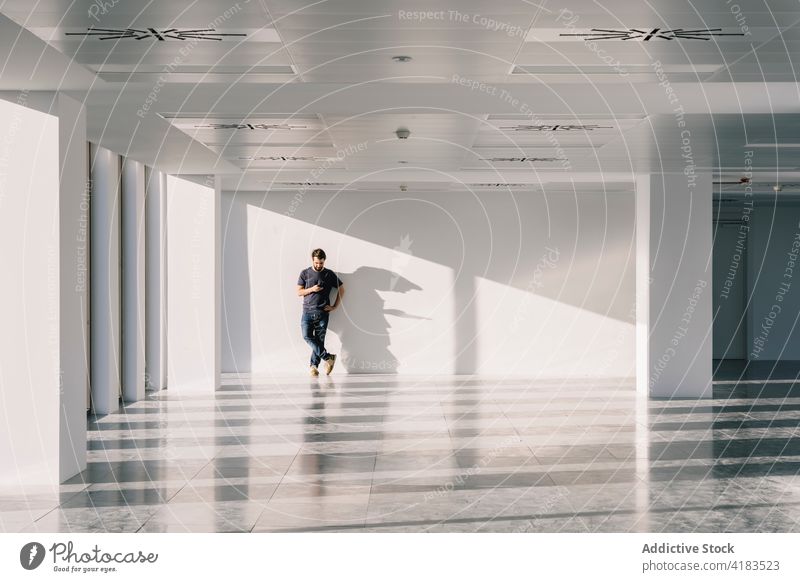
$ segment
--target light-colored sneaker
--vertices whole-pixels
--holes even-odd
[[[336,355],[330,354],[330,355],[329,359],[325,361],[325,369],[326,375],[330,375],[332,373],[335,363],[336,359]]]
[[[310,369],[310,376],[315,377],[319,376],[319,371],[317,367],[315,366],[311,366]]]

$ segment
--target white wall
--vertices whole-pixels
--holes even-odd
[[[724,205],[715,209],[713,252],[713,359],[747,359],[747,274],[750,218],[753,218],[748,211],[747,222],[742,219],[742,206],[735,208]]]
[[[59,331],[60,303],[59,268],[59,130],[57,117],[30,110],[15,103],[0,101],[0,270],[3,274],[3,283],[0,288],[0,402],[0,488],[30,490],[34,485],[51,486],[59,482],[60,448],[59,438],[61,406],[59,379],[60,340]]]
[[[215,326],[215,257],[214,234],[215,204],[214,183],[203,185],[172,176],[167,176],[168,263],[167,272],[168,283],[167,318],[167,357],[168,365],[167,382],[169,391],[207,391],[216,389],[215,356],[216,331]]]
[[[632,377],[634,368],[634,195],[560,192],[551,194],[492,192],[474,194],[467,192],[408,194],[354,192],[335,194],[306,192],[292,202],[298,192],[224,193],[222,202],[223,258],[223,370],[275,374],[305,374],[309,351],[300,334],[301,301],[294,292],[298,272],[310,264],[310,249],[320,246],[328,253],[328,266],[339,272],[347,290],[342,309],[332,315],[328,345],[349,372],[448,373],[482,373],[553,377],[576,376]]]
[[[755,207],[751,221],[747,265],[749,309],[748,341],[745,347],[747,358],[753,360],[800,360],[800,279],[800,207],[796,204],[778,204],[762,202]]]

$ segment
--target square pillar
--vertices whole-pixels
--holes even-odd
[[[687,166],[687,173],[640,175],[636,180],[637,266],[636,285],[637,307],[637,390],[652,397],[710,398],[712,394],[712,182],[711,174],[695,174],[693,166]]]
[[[62,373],[63,338],[60,324],[64,286],[60,227],[62,220],[60,169],[60,124],[57,117],[26,107],[30,95],[22,91],[14,103],[0,100],[0,135],[4,136],[4,144],[0,149],[0,262],[3,274],[3,284],[0,288],[0,406],[2,413],[0,433],[0,494],[57,494],[61,474],[65,467],[62,443],[63,418],[72,418],[72,406],[65,401],[68,380]]]
[[[122,167],[121,194],[122,204],[121,233],[122,269],[122,393],[125,402],[134,402],[145,398],[145,231],[144,226],[145,204],[145,169],[142,163],[125,158]]]
[[[220,176],[214,176],[214,195],[213,208],[214,252],[213,283],[214,287],[214,368],[213,373],[215,390],[221,387],[222,348],[222,311],[223,307],[222,284],[222,250],[223,244],[222,221],[222,208],[221,204],[222,194],[222,184]]]
[[[168,388],[171,392],[192,393],[211,393],[219,387],[220,365],[220,328],[219,319],[220,283],[220,243],[219,226],[220,203],[213,175],[201,180],[167,176],[168,250]]]
[[[120,295],[120,157],[104,147],[92,146],[91,186],[91,325],[92,329],[91,350],[92,411],[99,415],[108,414],[118,409],[121,392],[120,356],[121,352],[120,323],[121,302]]]
[[[145,275],[146,294],[145,307],[146,318],[145,329],[146,339],[145,344],[146,388],[152,390],[161,390],[167,388],[167,217],[166,174],[147,168],[145,235],[145,249],[146,254]]]
[[[59,479],[63,481],[81,472],[87,467],[86,455],[87,449],[86,412],[89,406],[89,306],[88,302],[89,244],[89,223],[88,144],[86,138],[86,112],[83,104],[60,93],[56,99],[59,122],[59,220],[60,294],[59,343],[61,397],[59,435],[60,450]]]

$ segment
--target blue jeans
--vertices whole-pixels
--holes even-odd
[[[327,360],[330,356],[326,350],[324,344],[329,318],[329,313],[325,311],[304,311],[301,320],[301,329],[303,334],[303,338],[312,349],[310,360],[310,365],[315,367],[318,366],[321,360]]]

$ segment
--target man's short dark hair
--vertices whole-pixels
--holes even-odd
[[[323,249],[319,248],[313,250],[311,254],[312,258],[316,258],[322,260],[326,260],[326,255]]]

